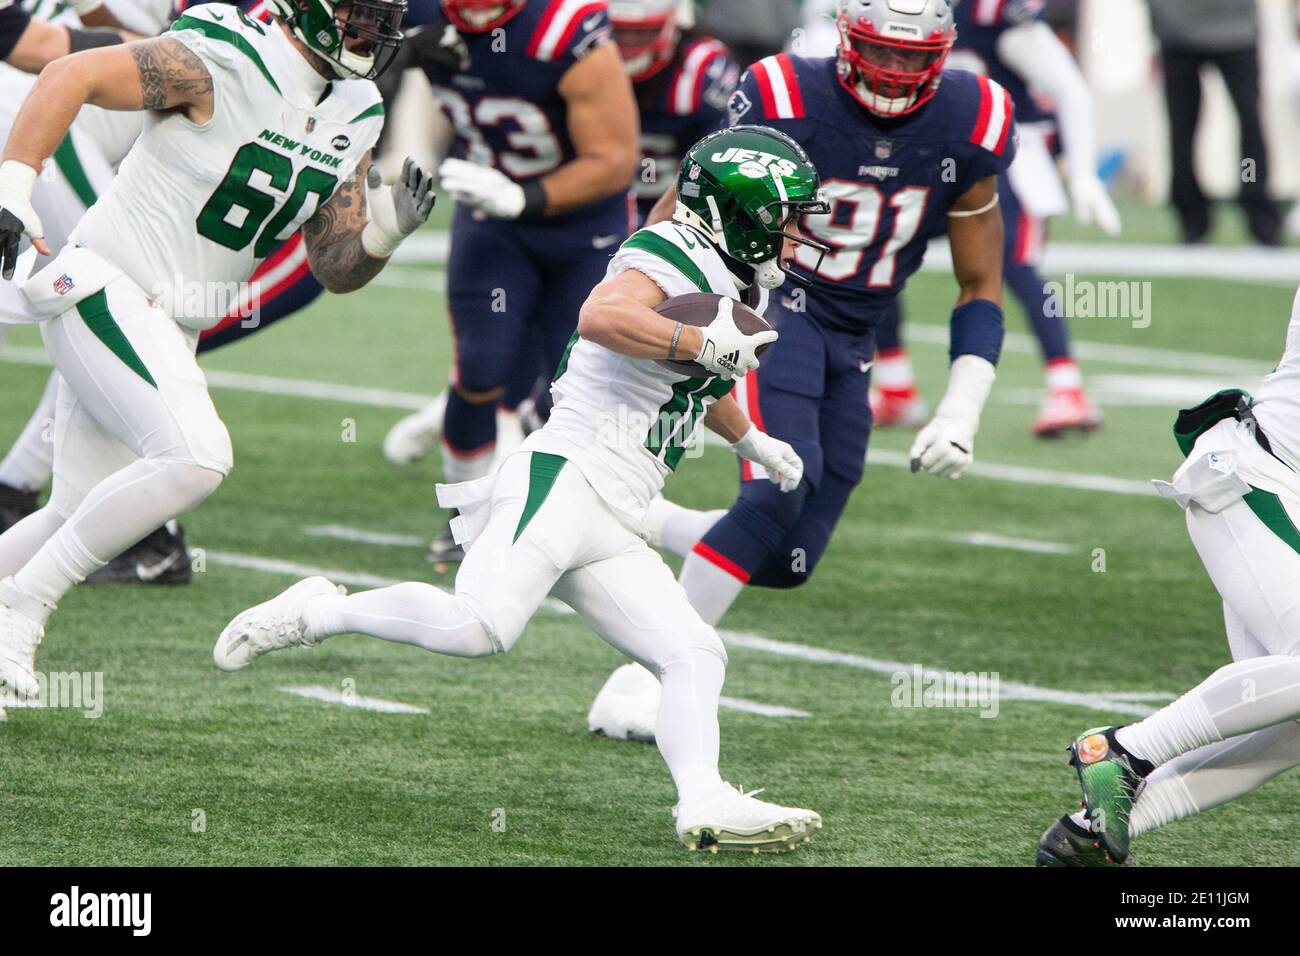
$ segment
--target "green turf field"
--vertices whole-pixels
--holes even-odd
[[[428,270],[394,266],[382,286],[345,298],[327,298],[305,313],[206,359],[206,368],[246,377],[215,377],[214,397],[234,436],[237,466],[225,486],[185,522],[203,569],[188,589],[77,589],[54,618],[38,661],[43,671],[103,673],[104,716],[87,720],[78,710],[16,710],[0,729],[0,864],[692,864],[696,865],[1027,864],[1040,830],[1078,799],[1063,747],[1074,734],[1185,689],[1227,659],[1218,601],[1185,535],[1179,510],[1138,485],[1179,463],[1168,429],[1177,404],[1232,381],[1251,388],[1278,356],[1293,291],[1282,285],[1167,278],[1152,284],[1153,322],[1142,330],[1121,319],[1076,319],[1072,333],[1091,346],[1085,368],[1107,407],[1107,428],[1090,439],[1041,444],[1027,434],[1042,373],[1031,346],[1013,336],[976,448],[983,470],[954,483],[910,474],[898,465],[910,436],[880,432],[872,442],[883,463],[871,464],[814,582],[798,592],[748,592],[724,623],[733,641],[726,695],[810,714],[779,718],[723,711],[723,772],[731,781],[822,812],[826,829],[801,852],[775,858],[693,857],[673,840],[670,779],[655,749],[591,737],[584,727],[588,704],[619,657],[572,617],[544,610],[510,656],[471,663],[352,636],[334,639],[315,652],[277,654],[234,676],[217,672],[209,659],[214,636],[235,613],[291,584],[293,568],[273,570],[275,561],[335,570],[345,579],[423,579],[450,586],[416,547],[367,544],[307,533],[321,524],[423,538],[435,530],[435,462],[397,470],[379,454],[384,433],[402,414],[402,393],[433,394],[445,380],[448,347],[442,295],[420,290]],[[1284,778],[1240,802],[1135,842],[1142,864],[1297,864],[1294,779]],[[997,672],[1003,685],[996,718],[976,709],[893,707],[891,672],[914,663],[955,672]],[[941,389],[947,353],[940,343],[954,291],[951,279],[931,274],[916,278],[906,296],[922,383],[932,401]],[[15,437],[45,381],[31,329],[20,329],[0,359],[0,445]],[[682,504],[724,507],[735,493],[734,463],[716,448],[684,466],[667,491]],[[427,708],[428,715],[375,713],[292,696],[283,687],[318,687]],[[297,395],[282,379],[330,384],[321,398]],[[1026,332],[1019,309],[1009,309],[1009,330]]]

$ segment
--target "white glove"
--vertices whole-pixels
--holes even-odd
[[[957,479],[967,471],[973,462],[974,439],[978,429],[980,416],[996,376],[994,366],[987,360],[967,353],[958,357],[951,365],[948,389],[932,420],[918,435],[910,451],[911,467],[914,473],[921,470],[937,476]]]
[[[511,220],[518,219],[525,209],[526,197],[523,188],[503,173],[493,168],[453,158],[443,160],[438,172],[444,189],[453,194],[458,202],[482,211],[495,218]]]
[[[31,204],[31,198],[37,171],[25,164],[14,160],[9,160],[0,164],[0,273],[6,281],[13,278],[21,238],[26,234],[41,254],[49,255],[50,251],[44,242],[44,227]]]
[[[748,336],[736,326],[733,315],[734,300],[724,296],[719,303],[717,315],[711,324],[701,330],[703,343],[694,360],[725,380],[744,377],[748,371],[759,368],[760,363],[755,353],[761,346],[776,341],[778,334],[774,329]]]
[[[1073,204],[1074,215],[1079,224],[1088,225],[1095,221],[1106,234],[1112,237],[1118,236],[1121,231],[1121,222],[1119,214],[1108,193],[1105,186],[1096,175],[1084,174],[1070,178],[1069,188]]]
[[[407,157],[398,179],[392,186],[384,186],[378,168],[372,164],[367,173],[367,205],[369,220],[362,231],[361,242],[366,254],[374,258],[383,259],[390,257],[403,240],[418,229],[428,218],[436,201],[436,195],[432,188],[432,176]]]
[[[797,488],[803,476],[804,466],[800,457],[790,445],[761,431],[751,424],[749,431],[741,438],[729,446],[735,454],[764,468],[770,481],[778,485],[783,493],[788,493]]]

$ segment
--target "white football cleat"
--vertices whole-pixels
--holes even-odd
[[[616,739],[648,743],[655,743],[655,727],[661,694],[661,682],[648,670],[636,662],[618,667],[607,680],[595,699],[587,717],[589,731]]]
[[[761,790],[747,793],[728,784],[710,797],[674,808],[677,836],[690,850],[739,850],[754,853],[793,850],[800,844],[811,839],[815,831],[823,827],[820,815],[811,810],[779,806],[756,799]]]
[[[272,651],[294,646],[309,648],[317,646],[321,641],[307,637],[304,607],[311,598],[328,594],[345,594],[347,589],[335,585],[323,577],[316,576],[302,580],[277,596],[238,615],[222,632],[213,650],[214,663],[222,670],[233,671],[246,667],[258,657]]]
[[[434,449],[442,435],[448,395],[445,389],[425,407],[403,418],[387,433],[383,445],[383,453],[390,462],[397,465],[408,465],[425,457]]]
[[[39,683],[35,675],[35,654],[45,632],[42,625],[16,610],[0,603],[0,698],[14,697],[19,702],[36,698],[39,692]]]

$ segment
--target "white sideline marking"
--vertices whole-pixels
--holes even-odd
[[[427,546],[429,539],[416,535],[395,534],[331,524],[325,525],[304,526],[302,532],[308,536],[334,539],[387,547],[407,547],[422,548]]]
[[[961,533],[947,536],[950,540],[975,546],[997,548],[1039,554],[1063,555],[1072,553],[1074,549],[1068,545],[1062,543],[1012,537],[986,532]]]
[[[749,700],[729,697],[720,697],[719,703],[721,707],[732,710],[770,718],[804,718],[813,716],[810,712],[786,707],[765,704]]]
[[[395,268],[384,270],[371,280],[372,284],[393,288],[414,289],[437,292],[445,292],[447,288],[447,276],[445,272]]]
[[[775,640],[753,633],[726,631],[718,631],[726,644],[810,662],[843,666],[889,675],[900,674],[911,675],[915,665],[901,662],[887,661],[795,643]],[[1154,709],[1132,702],[1129,694],[1086,693],[1067,691],[1003,680],[999,682],[999,701],[1022,700],[1073,705],[1089,709],[1145,716],[1152,713]],[[923,668],[925,679],[940,672],[933,668]]]
[[[780,641],[752,633],[719,630],[719,634],[728,645],[814,663],[839,665],[883,674],[912,673],[914,664],[881,660],[792,642]],[[1155,692],[1085,693],[1060,690],[1016,682],[1000,681],[999,701],[1026,700],[1072,705],[1092,710],[1146,716],[1153,712],[1153,708],[1142,706],[1138,700],[1167,700],[1173,698]],[[299,578],[320,575],[342,583],[381,587],[401,583],[396,580],[362,573],[324,569],[308,565],[256,556],[208,550],[206,556],[219,564]],[[542,608],[557,613],[571,615],[576,612],[554,599],[547,599]],[[925,675],[940,673],[933,668],[923,668]]]
[[[351,695],[346,695],[338,691],[318,686],[278,687],[279,691],[308,699],[381,713],[398,714],[429,715],[431,711],[425,708],[388,700]]]

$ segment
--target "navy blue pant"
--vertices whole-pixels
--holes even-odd
[[[1007,176],[1004,172],[999,178],[999,202],[1004,224],[1003,278],[1022,306],[1038,341],[1045,361],[1068,358],[1070,354],[1068,333],[1064,318],[1058,315],[1049,315],[1047,308],[1048,296],[1039,270],[1046,229],[1046,221],[1032,217],[1026,212],[1010,186]],[[901,347],[901,301],[896,297],[877,333],[879,350],[886,351]]]
[[[777,588],[795,587],[809,580],[855,487],[861,481],[871,428],[868,394],[875,342],[873,333],[856,334],[826,329],[805,313],[775,303],[766,314],[781,336],[763,357],[761,370],[751,373],[737,385],[737,399],[757,426],[792,445],[805,463],[804,481],[794,492],[784,493],[746,462],[741,464],[741,490],[732,508],[697,544],[695,551],[752,585]]]

